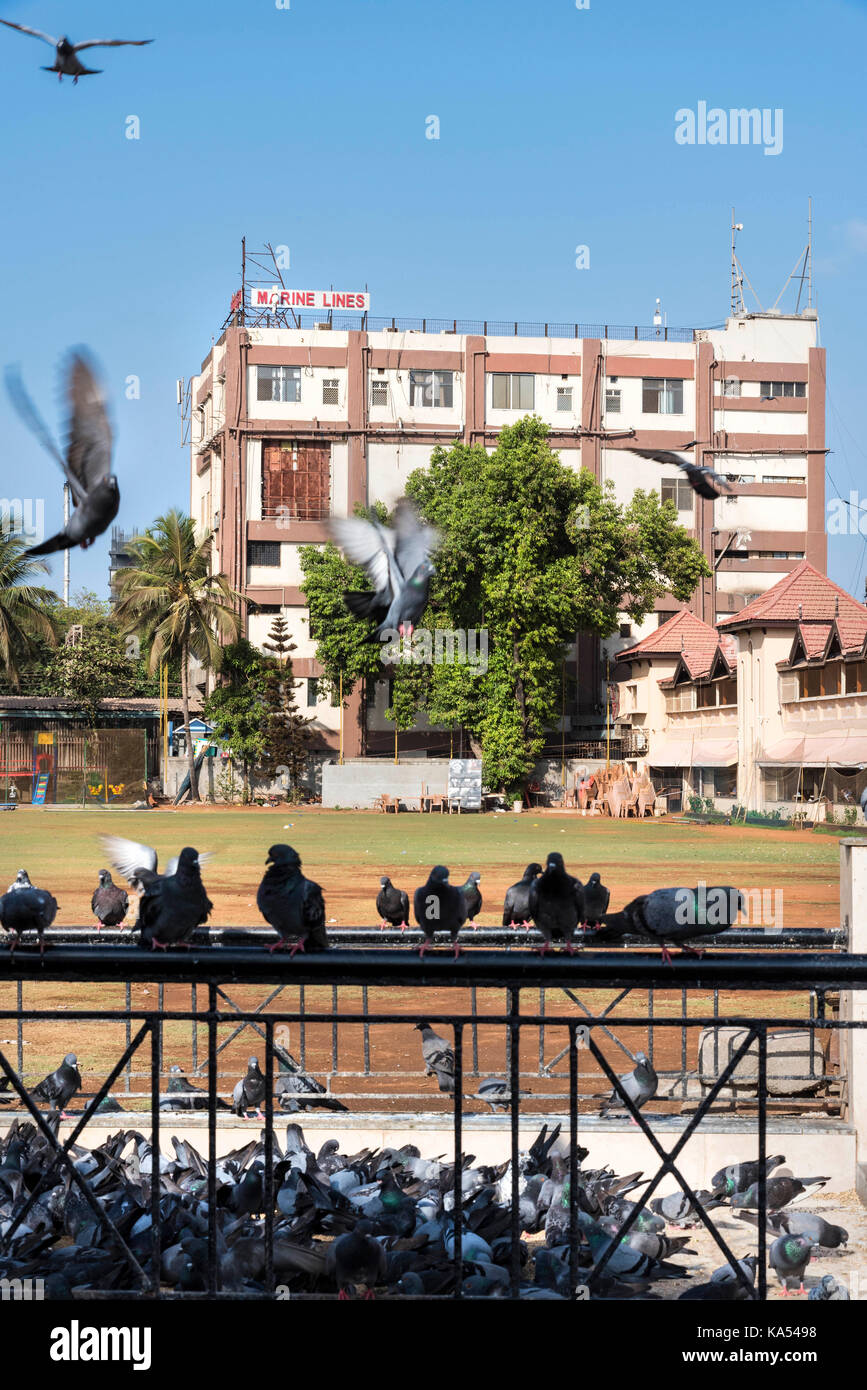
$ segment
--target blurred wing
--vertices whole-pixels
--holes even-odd
[[[67,474],[67,464],[24,386],[20,373],[17,368],[7,367],[5,375],[7,391],[16,411],[23,422]],[[77,494],[75,500],[83,500]],[[73,484],[73,491],[79,492]]]
[[[48,43],[55,48],[57,41],[52,37],[42,32],[24,25],[3,19],[0,19],[0,23],[26,34],[34,36]]]
[[[113,866],[130,882],[135,879],[137,870],[145,869],[152,873],[157,873],[158,856],[155,849],[121,837],[110,835],[101,835],[99,839],[107,857]]]
[[[376,521],[355,517],[343,519],[332,519],[331,526],[333,535],[349,560],[363,567],[376,592],[389,598],[401,588],[402,578],[395,561],[395,534]]]
[[[421,526],[417,512],[413,506],[403,502],[396,508],[394,518],[395,556],[399,570],[404,577],[408,578],[429,554],[435,551],[440,542],[440,535],[435,529]]]
[[[73,49],[77,52],[95,46],[125,46],[129,45],[140,46],[152,43],[154,41],[149,39],[140,41],[130,40],[99,39],[80,42],[73,45]]]
[[[165,876],[167,877],[176,873],[179,862],[179,856],[174,856],[169,860],[165,870]],[[198,854],[199,866],[203,865],[213,858],[215,852],[211,852],[203,851]]]
[[[69,432],[67,450],[67,473],[74,490],[77,482],[85,494],[98,482],[111,474],[112,433],[108,417],[104,392],[94,365],[80,349],[71,354],[68,372],[67,391],[69,407]]]
[[[630,451],[640,456],[654,461],[660,464],[676,465],[680,468],[685,468],[694,465],[694,459],[682,452],[667,450],[635,447],[630,447]]]

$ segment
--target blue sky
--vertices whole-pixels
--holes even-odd
[[[87,342],[104,364],[113,400],[123,523],[133,527],[188,499],[188,453],[180,448],[174,380],[194,374],[220,328],[238,280],[239,242],[289,244],[293,285],[371,289],[373,314],[649,323],[658,294],[672,325],[720,324],[728,311],[730,205],[745,225],[739,244],[745,268],[764,302],[773,302],[806,238],[807,195],[814,196],[815,279],[822,343],[829,350],[829,471],[840,492],[867,491],[867,442],[863,428],[867,283],[867,198],[865,188],[867,5],[861,0],[697,6],[689,0],[592,0],[586,10],[564,0],[293,0],[285,10],[270,0],[133,4],[2,0],[2,16],[59,36],[153,38],[150,48],[90,50],[104,74],[73,85],[38,70],[53,54],[33,38],[0,29],[0,254],[3,265],[0,361],[20,363],[30,390],[56,425],[56,366],[67,346]],[[775,158],[754,147],[677,145],[674,112],[702,100],[710,106],[784,109],[784,150]],[[45,497],[48,528],[60,524],[59,472],[14,418],[4,393],[0,402],[0,496]],[[833,538],[829,572],[861,598],[867,565],[867,538]],[[106,591],[108,541],[102,537],[87,554],[72,552],[72,585]],[[590,269],[575,269],[577,244],[590,246]],[[141,378],[141,399],[124,399],[128,376]],[[440,140],[424,138],[429,114],[440,119]],[[129,115],[140,118],[141,139],[124,138]],[[60,587],[63,561],[52,559],[52,583]]]

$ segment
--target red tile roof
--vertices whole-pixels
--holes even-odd
[[[709,654],[711,660],[719,642],[719,637],[716,629],[705,623],[687,610],[683,609],[675,614],[663,624],[633,646],[618,654],[618,660],[629,660],[647,656],[679,656],[685,652],[695,655],[700,653]]]
[[[828,637],[834,625],[830,623],[804,623],[799,626],[799,633],[806,657],[811,660],[824,655]]]
[[[723,632],[756,625],[797,624],[803,622],[805,630],[814,624],[829,624],[836,620],[843,650],[852,650],[861,646],[867,634],[867,609],[843,589],[818,571],[805,560],[786,576],[735,614],[720,620],[719,627]]]

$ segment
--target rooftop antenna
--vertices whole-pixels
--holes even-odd
[[[660,332],[661,328],[665,328],[667,337],[667,311],[665,314],[661,309],[661,300],[657,296],[656,301],[655,310],[653,316],[653,325],[655,329],[657,338],[661,336]]]
[[[795,265],[786,280],[772,308],[775,310],[790,282],[797,277],[799,284],[798,294],[794,312],[798,314],[805,283],[807,288],[807,301],[805,312],[813,312],[812,292],[812,197],[808,201],[808,236],[806,246],[799,254]]]
[[[745,308],[743,289],[743,272],[736,251],[736,240],[737,232],[743,229],[743,224],[735,221],[735,210],[732,206],[731,237],[731,315],[744,314]]]

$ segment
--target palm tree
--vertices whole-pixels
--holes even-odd
[[[189,658],[195,655],[207,669],[219,670],[222,660],[222,644],[237,638],[241,622],[235,607],[240,600],[223,574],[210,573],[212,536],[209,532],[197,538],[194,521],[174,508],[156,520],[144,535],[135,537],[128,547],[134,563],[121,572],[116,618],[125,632],[137,632],[150,646],[149,668],[152,673],[166,658],[179,658],[182,682],[182,701],[189,768],[191,801],[198,801],[198,786],[189,715]]]
[[[52,611],[57,602],[57,595],[51,590],[31,583],[36,574],[48,572],[45,563],[26,554],[26,545],[23,537],[0,530],[0,670],[13,689],[20,689],[19,664],[33,654],[38,639],[56,646],[57,637]]]

